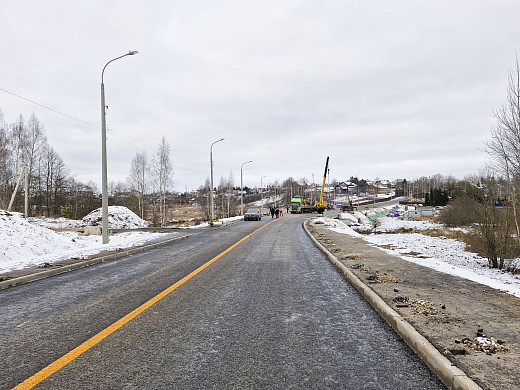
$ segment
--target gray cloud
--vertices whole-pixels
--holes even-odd
[[[518,48],[520,2],[457,1],[417,2],[412,0],[396,2],[373,1],[364,3],[351,1],[183,2],[152,1],[84,2],[53,1],[51,6],[42,2],[21,1],[4,4],[0,38],[2,53],[0,87],[98,126],[100,122],[99,92],[102,65],[129,50],[139,50],[140,54],[110,64],[105,74],[109,135],[109,180],[125,180],[132,156],[141,149],[153,154],[163,135],[171,145],[177,191],[200,186],[209,174],[209,145],[223,136],[227,138],[214,149],[216,181],[232,172],[238,184],[241,162],[254,160],[244,168],[244,183],[250,186],[259,185],[261,175],[266,183],[290,177],[321,177],[326,156],[331,156],[331,175],[339,180],[355,175],[367,178],[411,178],[438,173],[462,176],[478,171],[488,158],[481,150],[493,123],[492,110],[504,101],[508,69],[513,65]],[[45,127],[51,143],[78,179],[100,181],[100,130],[59,115],[0,91],[0,107],[10,123],[21,113],[27,118],[34,111]]]

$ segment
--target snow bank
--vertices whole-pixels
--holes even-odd
[[[35,263],[41,263],[40,258],[52,253],[67,251],[76,247],[75,239],[77,235],[63,234],[59,234],[49,229],[39,226],[30,223],[19,213],[0,210],[0,272],[4,272],[8,270],[16,269],[18,265],[26,259],[35,259]]]
[[[56,232],[42,226],[38,223],[30,222],[19,213],[0,210],[0,273],[37,265],[45,262],[52,263],[59,260],[74,258],[86,258],[91,255],[107,250],[109,251],[129,248],[135,246],[141,245],[149,241],[168,236],[163,233],[152,233],[136,232],[122,233],[111,236],[109,244],[102,244],[102,236],[87,236],[74,232]],[[127,223],[134,218],[125,208],[113,208],[112,211],[121,211],[123,215],[121,218],[114,218],[115,221],[126,221],[126,223],[115,226],[131,226]],[[44,219],[41,223],[52,224],[49,219]],[[37,220],[31,217],[31,221]],[[133,226],[138,225],[134,222]]]

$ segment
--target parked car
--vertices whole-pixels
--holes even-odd
[[[246,213],[244,215],[244,220],[261,220],[261,215],[259,210],[257,209],[248,209]]]

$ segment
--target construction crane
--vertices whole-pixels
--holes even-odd
[[[330,205],[326,204],[325,203],[323,198],[326,181],[327,172],[328,170],[329,156],[327,156],[324,174],[323,177],[323,182],[321,190],[320,198],[319,202],[316,202],[316,205],[318,213],[323,213],[324,209],[330,208]]]

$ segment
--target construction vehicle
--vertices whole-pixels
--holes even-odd
[[[300,196],[296,196],[292,198],[289,207],[290,213],[301,213],[314,212],[323,213],[327,209],[331,209],[330,204],[325,204],[323,197],[325,186],[326,178],[328,167],[329,157],[327,157],[321,192],[319,201],[315,201],[313,205],[309,199],[304,199]]]
[[[326,181],[327,171],[328,169],[329,157],[327,156],[324,174],[323,179],[322,187],[320,196],[320,200],[316,202],[315,206],[317,210],[318,213],[322,213],[327,209],[331,209],[330,204],[326,204],[324,201],[323,197]]]

